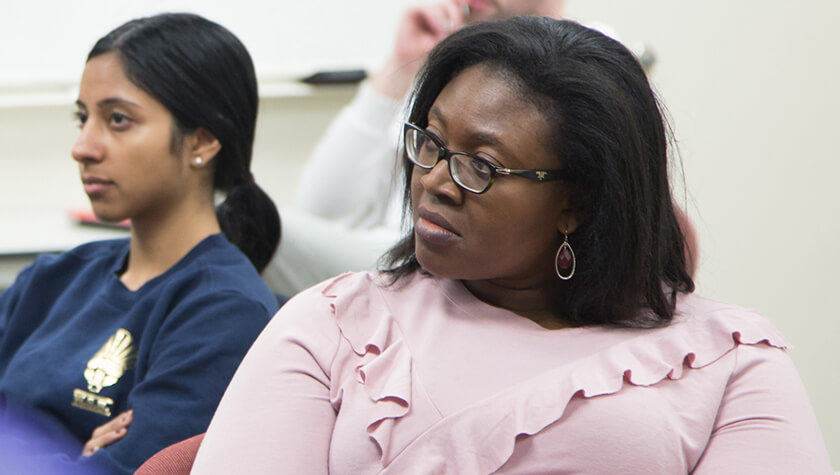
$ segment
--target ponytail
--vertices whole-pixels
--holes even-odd
[[[252,177],[246,181],[231,187],[224,202],[217,207],[216,212],[221,229],[228,239],[240,249],[248,258],[260,274],[267,265],[277,248],[281,233],[281,221],[276,207],[271,199],[254,181]]]

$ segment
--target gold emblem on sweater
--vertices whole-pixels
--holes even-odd
[[[133,367],[136,360],[136,353],[130,332],[121,328],[112,336],[106,342],[88,362],[84,375],[87,382],[88,391],[74,389],[72,406],[110,417],[111,413],[111,405],[115,402],[110,398],[97,394],[104,388],[114,385],[125,372]]]

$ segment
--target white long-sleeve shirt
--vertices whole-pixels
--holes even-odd
[[[398,241],[401,235],[402,183],[397,157],[402,118],[402,104],[374,91],[368,83],[364,83],[353,101],[340,112],[323,136],[303,172],[299,188],[298,209],[282,209],[283,231],[281,243],[273,259],[261,276],[274,291],[290,295],[340,273],[374,268],[379,257]]]
[[[353,101],[339,113],[316,148],[302,175],[298,200],[299,209],[310,214],[337,221],[351,228],[366,229],[385,226],[399,232],[402,195],[402,180],[398,168],[398,146],[401,127],[402,103],[391,99],[373,90],[368,83],[364,83]]]

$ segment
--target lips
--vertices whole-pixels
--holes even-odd
[[[107,192],[110,187],[114,186],[115,183],[111,180],[99,177],[91,176],[82,176],[82,182],[86,193],[90,198],[94,199]]]
[[[423,220],[427,221],[441,228],[454,234],[458,235],[453,226],[440,214],[436,212],[430,210],[426,208],[420,207],[418,210],[418,217]]]
[[[439,246],[454,244],[462,239],[460,235],[454,229],[452,225],[440,214],[425,208],[418,209],[418,218],[415,224],[415,235],[426,244]]]

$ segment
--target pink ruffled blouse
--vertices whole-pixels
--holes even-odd
[[[260,336],[236,373],[214,417],[194,465],[193,473],[323,473],[346,474],[391,473],[452,474],[518,473],[831,473],[827,452],[800,378],[784,350],[788,342],[765,318],[751,311],[689,295],[678,298],[678,314],[667,328],[648,330],[595,327],[549,330],[512,313],[479,301],[459,282],[416,273],[397,286],[384,286],[376,273],[346,274],[311,288],[288,302]]]

